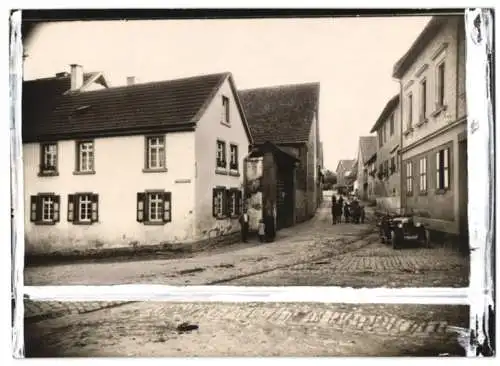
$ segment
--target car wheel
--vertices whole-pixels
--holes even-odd
[[[399,249],[399,241],[397,237],[395,232],[393,231],[391,231],[390,234],[390,238],[393,250],[394,249]]]

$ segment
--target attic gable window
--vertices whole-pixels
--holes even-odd
[[[229,125],[230,123],[230,107],[229,98],[225,96],[222,96],[222,123]]]
[[[150,136],[146,137],[145,167],[144,171],[150,172],[151,171],[166,171],[166,166],[165,162],[166,158],[165,141],[165,135],[159,135],[157,136]]]
[[[57,143],[43,143],[40,147],[40,153],[41,151],[40,158],[41,158],[39,176],[52,176],[58,174],[57,169],[57,164],[58,154]]]

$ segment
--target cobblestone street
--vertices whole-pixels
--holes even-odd
[[[469,261],[457,252],[446,248],[412,248],[396,250],[380,243],[373,222],[360,225],[343,223],[336,225],[331,224],[328,204],[324,203],[313,220],[279,231],[276,242],[263,244],[254,242],[215,249],[186,258],[105,262],[84,262],[59,265],[29,267],[25,268],[25,285],[97,285],[142,283],[146,284],[197,285],[218,284],[266,286],[295,285],[321,286],[329,285],[359,287],[458,286],[468,286]]]
[[[430,355],[435,356],[439,354],[464,355],[457,341],[457,334],[453,327],[468,327],[468,310],[467,306],[314,304],[300,303],[182,303],[136,302],[112,308],[35,322],[28,320],[25,325],[26,356],[37,356],[329,356],[340,355],[364,356]],[[198,325],[199,329],[185,333],[177,330],[177,326],[183,322]],[[92,304],[73,303],[74,308],[92,308]]]

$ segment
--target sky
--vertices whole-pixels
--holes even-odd
[[[84,71],[102,71],[112,86],[125,85],[127,76],[135,76],[138,83],[228,71],[232,73],[238,89],[298,83],[320,82],[320,103],[319,110],[320,138],[323,143],[325,169],[335,170],[339,159],[356,159],[359,137],[370,134],[371,128],[389,99],[399,91],[399,85],[392,77],[392,66],[408,49],[430,19],[422,16],[406,17],[392,17],[383,18],[365,17],[350,18],[215,20],[96,21],[51,23],[42,25],[32,37],[24,42],[25,51],[28,55],[24,64],[24,80],[54,76],[57,72],[70,71],[70,64],[77,63],[83,66]]]

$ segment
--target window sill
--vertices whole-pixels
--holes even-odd
[[[441,106],[437,106],[435,111],[431,114],[432,117],[436,117],[443,112],[447,110],[447,105],[443,105]]]
[[[228,175],[228,172],[226,168],[217,167],[215,170],[216,175],[217,174],[224,175]]]
[[[240,175],[239,171],[237,170],[230,170],[229,173],[230,176],[239,177]]]
[[[97,173],[94,171],[75,171],[74,170],[73,175],[93,175]]]
[[[34,221],[36,222],[32,222],[36,225],[47,226],[51,226],[56,224],[56,222],[54,221]]]
[[[424,119],[419,121],[419,122],[414,126],[418,128],[422,126],[428,122],[428,119],[426,118]]]
[[[169,170],[166,168],[155,169],[147,168],[143,168],[142,171],[144,173],[161,173],[166,172]]]
[[[162,221],[147,221],[143,222],[144,225],[153,226],[161,226],[166,224],[166,222]]]
[[[229,218],[228,216],[215,216],[215,219],[218,220],[225,220]]]
[[[85,222],[77,221],[73,221],[72,224],[75,225],[79,225],[88,226],[92,225],[98,222]]]
[[[413,196],[413,192],[407,192],[406,195],[408,197],[412,197]]]
[[[403,132],[404,136],[406,137],[412,133],[413,131],[413,127],[410,128]]]
[[[38,175],[40,177],[46,177],[55,176],[59,176],[59,173],[56,171],[47,171],[45,172],[39,172]]]
[[[419,196],[427,196],[428,194],[428,192],[426,191],[421,191],[423,192],[419,192]]]
[[[435,192],[436,195],[442,195],[446,194],[449,190],[449,188],[445,188],[447,189],[436,189]]]

